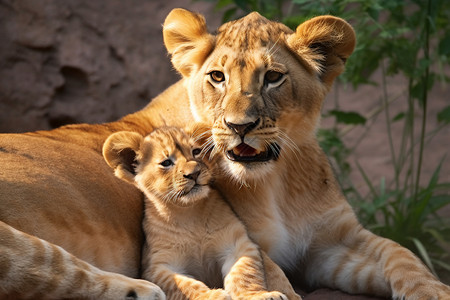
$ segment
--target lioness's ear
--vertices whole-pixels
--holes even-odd
[[[204,17],[202,15],[194,13],[184,9],[177,8],[172,10],[166,18],[163,27],[163,36],[165,45],[168,51],[172,56],[172,62],[175,68],[184,76],[189,76],[191,72],[200,66],[213,49],[215,40],[214,36],[208,33]]]
[[[332,16],[320,16],[311,19],[301,24],[297,27],[296,32],[288,38],[288,44],[292,50],[308,61],[311,65],[320,75],[320,77],[324,83],[330,86],[336,77],[344,71],[345,62],[354,50],[356,41],[355,33],[352,27],[343,19]]]
[[[143,141],[143,136],[136,132],[120,131],[109,136],[103,146],[103,156],[108,165],[115,170],[115,175],[120,178],[131,183],[134,183],[136,158],[139,153],[140,146]]]

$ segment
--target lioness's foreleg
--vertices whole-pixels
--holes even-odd
[[[389,239],[380,237],[363,228],[358,222],[352,210],[346,207],[337,210],[335,217],[331,216],[328,220],[328,224],[320,229],[319,237],[314,243],[310,261],[307,265],[307,277],[312,285],[324,285],[330,287],[337,288],[350,293],[356,293],[371,294],[399,299],[450,299],[450,288],[436,279],[422,262],[412,252]],[[320,238],[321,234],[325,238]]]
[[[70,299],[74,298],[89,299],[143,299],[148,300],[165,299],[165,295],[159,287],[147,281],[134,279],[118,274],[103,271],[75,257],[60,247],[38,238],[22,232],[0,221],[0,298],[29,299]]]

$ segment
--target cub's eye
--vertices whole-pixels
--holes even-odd
[[[265,84],[278,82],[283,76],[283,73],[282,73],[275,71],[269,71],[265,73],[264,80]]]
[[[223,73],[219,71],[213,71],[209,73],[210,77],[214,82],[219,83],[224,81],[225,79],[225,77]]]
[[[173,162],[171,159],[167,159],[163,161],[159,164],[164,167],[169,167],[175,164]]]
[[[201,153],[202,149],[198,148],[196,148],[192,150],[192,154],[195,158],[196,157]]]

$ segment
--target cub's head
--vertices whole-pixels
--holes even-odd
[[[216,148],[224,156],[223,167],[236,179],[245,181],[262,177],[276,165],[278,161],[291,159],[300,153],[292,153],[298,151],[302,144],[315,142],[315,132],[318,124],[322,102],[336,76],[343,71],[346,60],[353,51],[355,44],[355,35],[351,26],[342,19],[331,16],[316,17],[298,26],[295,32],[282,24],[268,20],[257,13],[252,13],[241,19],[221,25],[216,36],[208,33],[203,16],[181,9],[174,9],[166,18],[163,31],[165,45],[172,56],[172,63],[184,78],[190,101],[191,109],[196,120],[212,124],[212,134]]]
[[[115,171],[116,176],[135,185],[145,193],[167,203],[171,203],[181,206],[190,205],[207,196],[212,175],[207,166],[208,160],[202,159],[205,154],[202,150],[202,142],[206,140],[207,128],[195,126],[191,135],[178,128],[172,127],[161,128],[144,137],[135,132],[123,131],[112,134],[105,142],[103,148],[103,155],[106,161]]]

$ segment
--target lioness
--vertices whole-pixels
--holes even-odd
[[[4,135],[0,139],[0,221],[0,285],[2,293],[26,296],[87,297],[94,286],[86,279],[93,275],[104,279],[105,291],[112,291],[117,281],[110,280],[111,273],[99,275],[81,260],[91,263],[101,269],[135,277],[139,276],[140,251],[142,244],[142,193],[116,178],[101,157],[101,145],[111,133],[122,130],[136,131],[144,135],[163,125],[182,127],[195,120],[211,124],[216,151],[225,157],[222,167],[225,175],[217,180],[219,189],[248,228],[250,237],[293,278],[300,279],[311,287],[323,286],[339,289],[351,293],[364,293],[410,299],[450,299],[450,287],[440,283],[412,253],[393,242],[374,235],[362,228],[340,190],[325,156],[317,142],[315,134],[319,122],[321,105],[334,80],[344,69],[345,62],[354,49],[355,36],[351,26],[341,19],[330,16],[320,16],[300,24],[294,32],[282,24],[270,21],[255,13],[221,26],[216,35],[208,33],[203,16],[181,9],[175,9],[166,18],[163,31],[165,45],[172,56],[172,62],[183,78],[156,98],[145,108],[116,122],[100,125],[72,125],[49,131]],[[117,286],[116,298],[160,297],[150,283],[143,292],[142,283],[129,281],[125,286]],[[60,260],[59,248],[50,247],[51,243],[59,245],[79,259]],[[72,281],[61,283],[58,279],[63,270],[76,275]],[[24,253],[23,244],[36,246]],[[23,243],[16,243],[16,235],[21,235]],[[47,276],[38,276],[44,268]],[[264,180],[269,172],[271,180]]]

